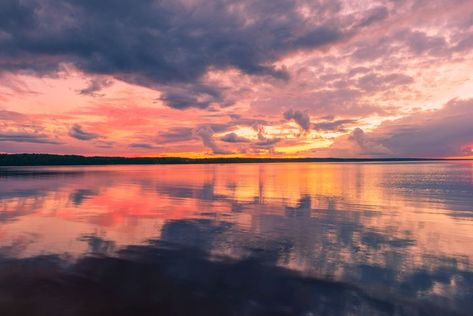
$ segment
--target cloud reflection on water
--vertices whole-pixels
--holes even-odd
[[[38,175],[35,169],[21,170],[17,176],[12,168],[0,178],[0,212],[3,222],[0,226],[1,253],[12,260],[45,255],[80,258],[98,255],[108,257],[131,247],[149,247],[148,240],[156,240],[203,253],[211,257],[222,257],[236,261],[255,260],[267,267],[282,267],[320,279],[354,285],[366,292],[387,293],[403,299],[419,298],[423,303],[438,304],[448,309],[473,310],[473,247],[473,187],[471,162],[412,164],[280,164],[147,166],[75,167],[40,168]]]

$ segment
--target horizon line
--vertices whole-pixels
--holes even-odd
[[[0,156],[0,166],[36,166],[59,165],[107,165],[134,164],[138,165],[143,164],[176,164],[231,163],[253,163],[304,162],[384,162],[435,161],[472,161],[473,157],[464,157],[460,158],[456,157],[429,158],[423,157],[377,157],[355,158],[351,157],[347,158],[337,157],[241,157],[207,157],[199,158],[177,157],[162,156],[152,157],[97,156],[91,156],[71,154],[47,154],[25,153],[2,153]]]

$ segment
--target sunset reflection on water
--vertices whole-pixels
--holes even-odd
[[[263,258],[267,264],[299,271],[305,275],[354,284],[369,290],[382,291],[439,302],[446,306],[460,306],[473,309],[473,167],[472,162],[430,162],[422,163],[319,163],[127,166],[4,168],[0,172],[0,252],[2,257],[23,258],[49,254],[59,255],[73,260],[91,254],[112,255],[126,246],[145,245],[152,239],[203,250],[216,257],[229,257],[237,260],[253,257]]]

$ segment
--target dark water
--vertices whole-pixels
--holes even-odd
[[[0,173],[0,315],[456,315],[473,315],[473,162],[430,162],[426,163],[350,163],[330,164],[314,163],[205,165],[1,168]]]

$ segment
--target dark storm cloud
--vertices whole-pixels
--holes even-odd
[[[74,124],[71,128],[69,132],[69,135],[74,138],[85,141],[86,140],[90,140],[95,139],[100,137],[100,135],[93,133],[82,130],[84,129],[78,124]]]
[[[0,132],[0,142],[17,142],[26,143],[49,144],[62,144],[58,141],[54,140],[50,138],[45,134],[41,134],[21,132]]]
[[[246,74],[270,76],[284,79],[288,76],[285,70],[273,66],[274,62],[287,54],[303,49],[313,49],[339,40],[350,31],[335,16],[340,7],[322,2],[313,2],[281,0],[271,1],[247,0],[237,2],[232,0],[209,1],[141,0],[136,1],[120,0],[67,0],[59,2],[50,0],[5,0],[0,2],[0,69],[11,71],[25,70],[42,73],[57,70],[61,63],[71,63],[83,71],[93,74],[105,74],[137,84],[164,89],[163,99],[170,106],[178,108],[197,107],[203,108],[214,102],[224,102],[220,93],[202,85],[201,80],[210,68],[220,69],[235,68]],[[300,9],[302,3],[308,5],[317,14],[309,18],[303,16]],[[93,83],[82,91],[86,94],[95,91],[100,87]],[[192,97],[196,91],[204,96],[204,101]]]
[[[26,4],[24,1],[10,0],[4,0],[0,2],[0,28],[5,31],[8,31],[18,29],[27,29],[34,26],[35,14],[35,9],[37,8],[37,4],[32,2]]]

